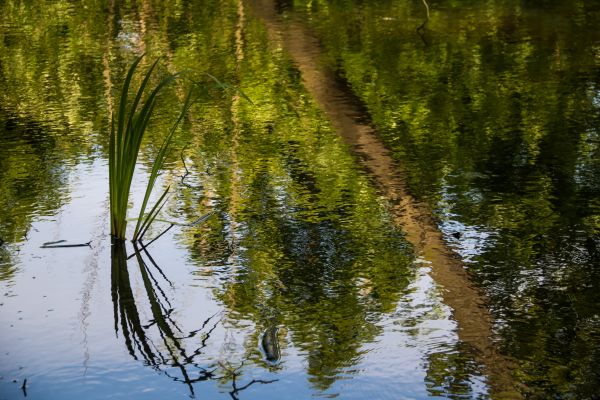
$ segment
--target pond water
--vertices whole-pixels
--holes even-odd
[[[5,1],[0,11],[0,399],[165,398],[301,399],[306,398],[380,399],[463,398],[597,398],[600,381],[600,65],[600,3],[593,1],[416,1],[302,0],[138,1]],[[178,133],[160,183],[173,189],[168,203],[149,235],[155,237],[174,222],[174,226],[146,249],[110,244],[107,152],[110,120],[127,67],[142,53],[144,69],[160,56],[158,76],[185,70],[187,74],[162,93],[134,178],[131,216],[140,204],[153,155],[176,116],[192,81],[204,88]],[[40,248],[46,242],[89,243],[88,247]],[[207,73],[242,90],[220,89]]]

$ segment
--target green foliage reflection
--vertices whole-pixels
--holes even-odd
[[[326,64],[340,76],[363,103],[379,133],[405,169],[412,192],[435,207],[446,235],[468,261],[474,277],[487,290],[507,351],[522,362],[521,379],[531,387],[533,398],[562,397],[591,398],[600,381],[594,367],[599,362],[597,317],[592,309],[600,303],[597,277],[600,270],[598,226],[600,211],[599,159],[600,85],[597,78],[600,11],[596,3],[580,1],[488,1],[484,2],[450,1],[431,2],[431,17],[420,37],[415,30],[426,16],[421,2],[363,1],[293,1],[284,11],[288,18],[299,18],[316,31],[327,53]]]

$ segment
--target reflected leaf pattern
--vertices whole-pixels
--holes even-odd
[[[251,368],[281,374],[293,348],[302,355],[310,388],[320,396],[333,394],[389,330],[389,318],[412,336],[424,335],[421,322],[444,319],[444,312],[397,311],[414,292],[419,273],[412,249],[391,216],[389,198],[385,200],[304,87],[300,69],[269,35],[263,23],[251,13],[251,1],[60,1],[50,2],[5,0],[0,7],[0,280],[11,283],[19,268],[17,252],[36,220],[55,215],[69,202],[74,166],[106,158],[110,115],[121,78],[133,59],[145,52],[150,60],[161,58],[159,75],[184,70],[205,90],[176,135],[163,183],[177,186],[165,218],[184,225],[213,212],[201,225],[180,229],[173,239],[187,250],[193,279],[207,284],[224,310],[222,314],[204,317],[193,330],[178,330],[177,310],[171,305],[169,271],[161,269],[144,250],[128,261],[123,247],[111,247],[111,290],[115,329],[129,356],[188,388],[193,396],[196,382],[215,380],[232,398],[243,397],[243,390],[276,384],[271,378],[243,375]],[[465,262],[474,281],[487,294],[495,322],[495,339],[518,364],[516,374],[529,398],[594,398],[599,383],[600,325],[596,309],[600,301],[600,155],[599,8],[596,1],[431,1],[427,25],[423,3],[385,0],[280,0],[272,2],[283,21],[296,20],[309,27],[324,48],[323,62],[362,109],[404,171],[411,193],[432,207],[444,237]],[[422,379],[429,395],[463,398],[487,395],[472,348],[454,340],[424,351]],[[140,166],[147,168],[185,94],[177,85],[161,95],[159,116],[151,123]],[[202,359],[203,346],[210,346],[210,331],[224,328],[244,332],[243,359],[226,364]],[[241,90],[253,103],[217,87],[207,73]],[[133,291],[133,274],[142,282],[140,292]],[[241,23],[239,4],[248,6]]]

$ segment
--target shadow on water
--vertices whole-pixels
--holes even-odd
[[[230,396],[234,399],[238,398],[239,393],[256,383],[267,384],[277,380],[253,380],[240,386],[238,381],[244,362],[235,369],[221,362],[209,362],[203,365],[201,359],[205,349],[210,345],[211,334],[222,321],[218,313],[206,318],[198,329],[186,331],[180,328],[174,316],[176,312],[161,285],[172,284],[147,250],[134,245],[135,262],[130,263],[138,267],[147,301],[150,308],[152,319],[143,322],[137,306],[143,302],[136,299],[132,287],[128,266],[128,258],[125,243],[116,241],[111,246],[111,288],[114,316],[114,329],[117,336],[121,334],[128,352],[136,360],[141,360],[148,366],[176,382],[180,382],[188,388],[190,397],[196,397],[195,384],[210,380],[231,382]]]

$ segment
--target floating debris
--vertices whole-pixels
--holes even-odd
[[[267,361],[274,364],[278,362],[281,356],[277,333],[278,333],[278,327],[269,327],[263,334],[261,341],[261,346],[264,353]]]
[[[67,241],[65,240],[60,240],[56,241],[43,243],[40,247],[41,248],[64,248],[85,247],[91,247],[91,242],[93,241],[86,242],[88,243],[70,244],[61,244],[59,243],[64,243]]]

